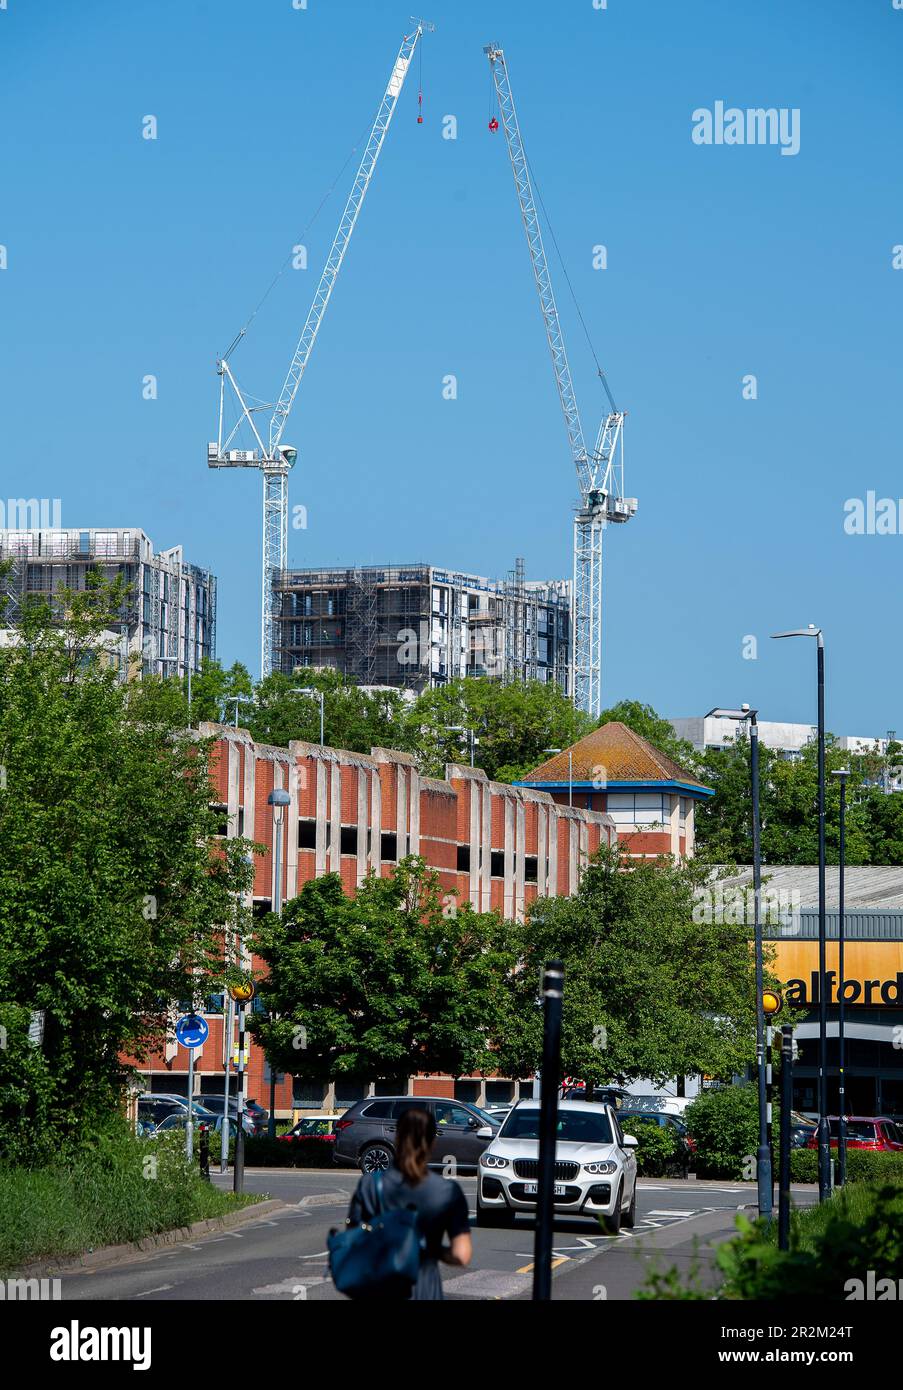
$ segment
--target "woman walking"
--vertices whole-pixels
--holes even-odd
[[[381,1211],[416,1209],[419,1231],[424,1240],[419,1275],[409,1297],[416,1300],[436,1300],[444,1298],[438,1262],[460,1267],[468,1266],[472,1253],[467,1201],[459,1184],[429,1171],[428,1167],[437,1131],[435,1119],[429,1111],[412,1106],[401,1113],[396,1126],[394,1165],[380,1175],[369,1173],[362,1176],[350,1202],[348,1225],[356,1226],[369,1221]]]

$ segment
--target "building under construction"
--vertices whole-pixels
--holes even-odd
[[[570,695],[571,667],[571,587],[569,581],[527,582],[520,559],[506,581],[495,581],[424,564],[292,570],[277,575],[274,587],[274,632],[273,669],[288,674],[300,667],[335,669],[358,684],[394,686],[418,692],[465,676],[556,683]]]
[[[199,671],[203,659],[215,657],[216,629],[216,577],[208,570],[185,562],[181,545],[155,554],[151,540],[142,530],[133,528],[0,529],[0,561],[10,565],[2,586],[7,599],[2,625],[14,630],[29,597],[54,601],[60,590],[85,591],[90,572],[110,582],[120,577],[127,587],[114,627],[121,655],[118,664],[123,672],[185,676],[189,668]]]

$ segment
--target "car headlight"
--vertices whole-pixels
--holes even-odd
[[[611,1160],[595,1162],[584,1164],[584,1169],[587,1173],[596,1174],[611,1174],[617,1171],[617,1164]]]
[[[481,1166],[488,1168],[505,1168],[509,1163],[508,1159],[499,1155],[487,1152],[484,1152],[480,1157],[479,1162]]]

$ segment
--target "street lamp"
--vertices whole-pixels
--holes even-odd
[[[324,746],[325,741],[324,736],[324,691],[313,687],[304,687],[302,688],[291,688],[287,693],[291,695],[295,695],[319,699],[320,715],[320,746]]]
[[[739,709],[714,708],[706,717],[725,718],[748,724],[750,743],[750,757],[752,808],[756,1020],[756,1059],[759,1123],[759,1143],[757,1153],[757,1182],[759,1215],[770,1221],[773,1208],[773,1186],[772,1163],[768,1131],[768,1110],[765,1029],[764,973],[761,913],[761,864],[759,787],[759,744],[757,711],[745,704]]]
[[[473,729],[466,726],[444,726],[446,732],[459,732],[467,734],[470,748],[470,766],[474,768],[475,762],[475,747],[479,742]]]
[[[277,917],[282,909],[281,859],[282,835],[282,826],[284,809],[291,804],[292,799],[289,793],[281,788],[276,788],[268,795],[268,803],[273,809],[274,852],[275,866],[275,884],[273,898],[273,911]],[[275,1098],[276,1092],[275,1069],[270,1061],[270,1110],[268,1124],[268,1136],[272,1139],[276,1139]]]
[[[234,727],[238,729],[238,709],[240,704],[253,704],[253,697],[240,695],[234,695],[225,697],[225,703],[234,703],[235,707],[234,722]]]
[[[825,833],[825,783],[824,642],[822,630],[810,624],[808,628],[771,634],[774,639],[801,637],[815,638],[817,642],[818,832],[819,994],[818,1143],[818,1165],[819,1201],[825,1201],[830,1195],[831,1183],[830,1136],[827,1115],[827,1001],[826,978],[826,856]]]
[[[572,749],[568,749],[569,775],[569,798],[568,804],[571,808],[573,804],[573,753]],[[561,748],[556,747],[554,748],[547,748],[543,750],[546,754],[554,755],[563,752]]]
[[[839,1053],[838,1072],[839,1090],[838,1113],[838,1182],[843,1185],[846,1179],[845,1069],[844,988],[845,902],[845,843],[846,787],[850,772],[848,768],[833,771],[833,776],[840,778],[839,859],[839,917],[838,940],[838,1039]]]
[[[190,659],[186,667],[187,675],[187,692],[188,714],[188,727],[191,728],[191,687],[192,671]],[[162,666],[175,665],[175,674],[178,679],[179,658],[175,657],[164,657],[158,658]]]

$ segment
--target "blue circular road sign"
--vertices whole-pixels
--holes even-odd
[[[209,1028],[207,1023],[202,1017],[195,1015],[187,1015],[180,1018],[176,1024],[175,1033],[178,1043],[187,1048],[195,1048],[203,1045],[209,1034]]]

